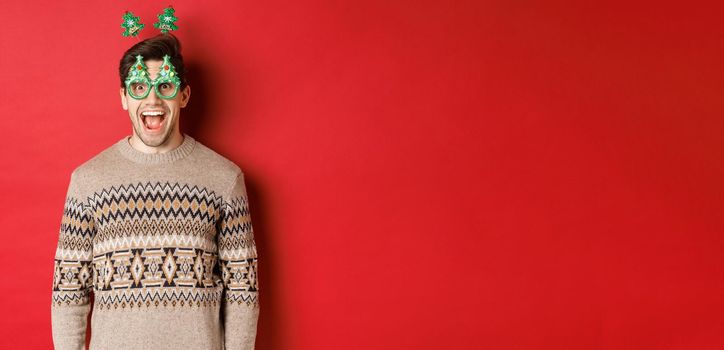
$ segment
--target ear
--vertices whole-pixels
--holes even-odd
[[[120,94],[122,106],[123,110],[128,110],[128,102],[126,97],[125,90],[124,88],[120,88]]]
[[[182,90],[181,97],[180,107],[183,108],[185,108],[189,101],[191,92],[190,87],[190,85],[186,85],[184,89]]]

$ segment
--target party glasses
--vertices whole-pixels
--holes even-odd
[[[144,99],[149,95],[152,86],[159,98],[168,99],[172,99],[177,95],[181,82],[172,63],[168,55],[164,55],[162,64],[156,78],[152,80],[141,55],[137,55],[135,64],[130,67],[128,75],[125,81],[126,88],[132,98],[137,99]]]

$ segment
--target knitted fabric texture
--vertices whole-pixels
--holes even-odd
[[[257,271],[257,254],[243,173],[237,165],[185,134],[182,144],[169,152],[157,154],[142,153],[131,146],[128,135],[79,166],[72,172],[65,200],[54,263],[51,314],[54,349],[83,349],[85,345],[87,321],[90,312],[91,334],[90,349],[212,349],[229,350],[254,348],[259,310]]]

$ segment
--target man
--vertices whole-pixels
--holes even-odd
[[[56,251],[52,295],[52,335],[56,349],[84,349],[87,323],[93,293],[90,349],[254,349],[259,308],[257,277],[257,255],[243,173],[237,165],[179,130],[180,111],[189,103],[190,93],[178,40],[171,34],[161,34],[140,42],[125,52],[120,62],[121,102],[131,119],[132,135],[126,136],[74,169],[70,177]]]

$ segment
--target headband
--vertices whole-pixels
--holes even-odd
[[[158,74],[155,79],[151,79],[142,56],[136,54],[136,62],[129,69],[128,75],[125,81],[126,90],[133,99],[144,99],[149,95],[152,86],[159,98],[168,99],[173,99],[177,94],[181,84],[181,81],[172,63],[169,55],[164,55],[163,60]],[[174,23],[179,19],[173,15],[175,11],[170,5],[162,13],[157,16],[159,20],[153,25],[163,33],[179,29]],[[126,11],[123,17],[123,22],[120,26],[124,28],[123,36],[137,36],[145,26],[141,22],[139,17],[133,15],[133,13]]]

